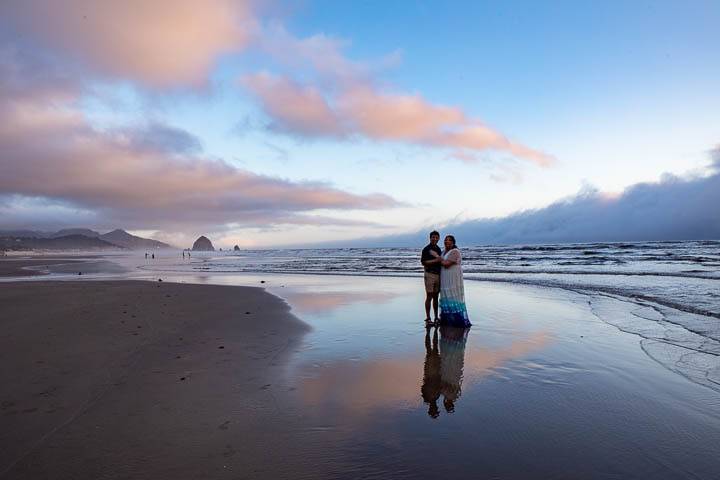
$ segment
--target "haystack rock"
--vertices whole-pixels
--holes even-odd
[[[240,249],[238,245],[235,245],[234,247],[234,251],[239,251]]]
[[[204,236],[200,236],[193,244],[192,251],[215,251],[215,250],[211,242],[208,238]]]

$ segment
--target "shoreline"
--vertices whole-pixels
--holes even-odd
[[[464,281],[483,282],[516,285],[555,289],[584,294],[606,294],[621,297],[630,301],[640,300],[644,302],[653,303],[688,314],[710,317],[720,319],[720,312],[715,312],[678,303],[647,295],[641,295],[618,288],[599,286],[568,285],[563,283],[545,280],[529,280],[525,278],[507,278],[477,277],[475,273],[464,273]],[[143,272],[164,273],[171,275],[189,275],[201,273],[207,273],[231,275],[306,275],[372,278],[422,278],[422,273],[390,273],[356,272],[346,273],[331,271],[302,271],[278,270],[267,272],[256,270],[243,270],[239,271],[223,270],[193,271],[164,270],[158,269],[152,270],[140,267]],[[699,278],[711,280],[717,279],[709,277],[695,277],[669,274],[657,276],[680,278]],[[623,276],[652,276],[651,274],[633,273],[619,273]],[[526,272],[522,275],[530,275],[534,274],[543,275],[547,272]],[[595,273],[571,273],[576,276],[589,275],[595,275]],[[563,272],[557,274],[567,274]]]
[[[264,276],[283,275],[300,276],[305,275],[326,277],[327,276],[371,278],[420,278],[422,274],[406,273],[397,273],[357,272],[345,273],[337,271],[274,271],[269,272],[248,270],[243,271],[229,270],[202,270],[192,271],[168,269],[159,264],[137,265],[136,270],[145,274],[141,276],[133,276],[130,268],[114,261],[112,256],[88,254],[81,257],[60,257],[71,261],[67,267],[60,262],[52,265],[49,271],[41,272],[23,269],[24,273],[31,272],[25,278],[17,277],[17,281],[43,281],[46,276],[48,281],[83,280],[94,281],[113,280],[115,274],[129,274],[120,279],[147,280],[155,280],[162,275],[173,276],[187,276],[199,274],[209,274],[251,276]],[[678,318],[676,314],[671,321],[693,333],[705,336],[715,341],[720,341],[720,329],[714,327],[715,320],[720,319],[720,313],[702,308],[621,288],[599,285],[570,285],[558,280],[490,277],[469,273],[465,273],[465,281],[484,282],[554,289],[590,296],[610,296],[622,301],[634,302],[640,306],[651,305],[678,312],[688,318]],[[0,283],[15,281],[14,277],[3,275],[3,265],[7,259],[0,258]],[[90,274],[95,277],[82,278],[74,275],[76,265],[84,265],[84,274]],[[30,256],[15,261],[36,261]],[[619,273],[625,276],[635,275],[630,273]],[[40,265],[45,264],[38,259]]]

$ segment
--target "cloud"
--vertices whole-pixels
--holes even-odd
[[[709,152],[712,164],[711,167],[712,168],[716,171],[720,171],[720,145],[718,145]]]
[[[332,110],[317,88],[302,86],[287,78],[275,76],[265,72],[245,76],[241,82],[261,100],[265,111],[272,119],[271,129],[308,136],[340,136],[344,134],[340,119]]]
[[[157,88],[204,85],[214,64],[221,55],[241,50],[247,46],[256,25],[248,1],[220,0],[170,0],[101,2],[90,0],[5,0],[0,7],[0,28],[12,39],[25,39],[65,58],[72,59],[94,71],[112,77],[127,79]]]
[[[132,148],[138,150],[154,152],[163,152],[171,154],[199,154],[202,150],[202,143],[197,137],[184,130],[170,126],[156,123],[151,123],[145,126],[120,129],[116,132],[126,136],[126,141],[131,144]]]
[[[523,211],[500,218],[480,219],[450,224],[443,227],[441,232],[454,234],[462,245],[592,242],[619,241],[706,240],[720,239],[720,168],[712,166],[702,175],[682,177],[667,174],[658,182],[635,184],[619,194],[609,194],[587,186],[575,196],[557,201],[547,207]],[[438,225],[428,225],[424,230],[413,233],[375,238],[366,238],[348,242],[334,242],[332,246],[406,246],[423,244],[429,230]]]
[[[352,61],[343,55],[342,49],[349,45],[348,41],[323,34],[317,34],[304,38],[299,38],[289,33],[282,25],[273,24],[266,27],[256,39],[259,49],[282,64],[289,66],[296,70],[304,71],[309,69],[309,73],[316,73],[322,76],[331,78],[336,81],[355,82],[359,80],[369,80],[374,67],[362,62]],[[387,65],[390,61],[385,61],[380,65]]]
[[[233,224],[331,223],[331,218],[307,215],[317,210],[382,209],[401,205],[398,201],[385,194],[357,195],[317,182],[297,182],[256,174],[236,167],[226,162],[201,155],[198,139],[183,130],[159,124],[101,131],[90,126],[83,115],[73,108],[76,98],[73,89],[57,91],[39,81],[21,94],[0,92],[0,115],[4,121],[0,123],[0,193],[7,204],[26,212],[29,226],[38,206],[55,202],[57,211],[76,211],[81,219],[93,213],[104,220],[133,229]],[[26,69],[17,62],[0,64],[0,83],[22,86],[22,79],[15,76]],[[32,95],[33,89],[39,92],[38,96]]]
[[[0,195],[0,230],[24,229],[53,230],[88,225],[103,227],[107,230],[114,229],[113,225],[98,225],[102,220],[94,211],[78,208],[66,202],[51,199],[32,197],[26,197],[18,195]]]
[[[472,155],[482,151],[493,150],[503,151],[542,166],[548,166],[554,161],[550,155],[511,140],[483,123],[479,119],[468,116],[461,108],[431,103],[418,94],[397,92],[379,86],[377,72],[399,63],[400,53],[394,52],[374,62],[351,61],[341,51],[350,43],[321,33],[300,39],[278,25],[272,25],[263,29],[257,40],[258,47],[289,71],[282,74],[265,72],[245,75],[240,82],[256,97],[264,111],[271,118],[270,128],[276,131],[305,137],[342,139],[354,136],[373,140],[402,142],[451,150],[458,157]]]
[[[457,107],[435,104],[414,93],[395,92],[378,86],[377,73],[399,62],[400,54],[396,51],[374,61],[353,61],[342,53],[350,42],[320,33],[302,38],[293,36],[280,24],[262,25],[249,0],[173,0],[106,2],[87,0],[8,0],[0,8],[0,40],[52,52],[66,70],[78,69],[77,77],[89,72],[111,80],[126,80],[157,89],[204,86],[220,57],[248,49],[265,54],[265,63],[280,65],[291,74],[255,73],[244,77],[241,84],[258,98],[265,112],[272,120],[270,127],[274,131],[307,137],[344,139],[352,136],[381,141],[401,142],[454,151],[459,155],[491,150],[502,151],[543,166],[552,163],[551,155],[513,141]]]
[[[497,219],[481,219],[445,228],[453,231],[466,243],[536,243],[705,239],[720,239],[720,173],[714,173],[708,176],[691,178],[668,176],[658,183],[642,183],[631,186],[619,195],[609,195],[593,189],[586,189],[573,197],[556,202],[542,209],[530,210]]]
[[[336,92],[324,92],[317,86],[301,84],[283,76],[264,72],[243,77],[240,82],[256,96],[265,112],[272,120],[271,126],[276,130],[307,137],[343,138],[352,135],[383,141],[405,142],[431,147],[450,149],[457,156],[468,156],[474,153],[490,150],[504,151],[542,166],[549,166],[553,160],[549,155],[510,140],[498,132],[482,124],[479,120],[470,118],[459,108],[430,103],[419,95],[382,92],[371,84],[360,82],[336,85]]]

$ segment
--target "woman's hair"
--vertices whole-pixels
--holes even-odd
[[[457,248],[455,237],[452,235],[448,235],[444,238],[447,240],[447,239],[451,240],[453,245],[452,245],[451,249]]]

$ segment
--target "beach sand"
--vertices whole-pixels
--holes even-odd
[[[101,273],[114,274],[125,273],[127,269],[98,255],[67,256],[59,255],[47,255],[41,256],[33,255],[31,256],[12,256],[0,258],[0,278],[15,277],[25,277],[46,275],[50,273],[71,274],[97,274]]]
[[[214,478],[237,452],[243,457],[273,446],[273,440],[261,433],[248,442],[241,441],[240,432],[271,432],[278,419],[269,413],[266,391],[276,373],[308,327],[290,314],[287,304],[259,288],[208,286],[128,281],[84,282],[29,282],[0,284],[0,385],[0,478]]]
[[[84,277],[67,281],[0,281],[0,479],[250,478],[265,479],[367,478],[636,479],[716,478],[720,465],[720,391],[711,380],[716,358],[693,350],[697,342],[678,326],[652,315],[654,307],[632,301],[551,288],[468,281],[465,286],[472,327],[464,336],[441,331],[427,334],[422,324],[422,279],[312,275],[184,273],[127,268],[148,281],[88,281]]]

